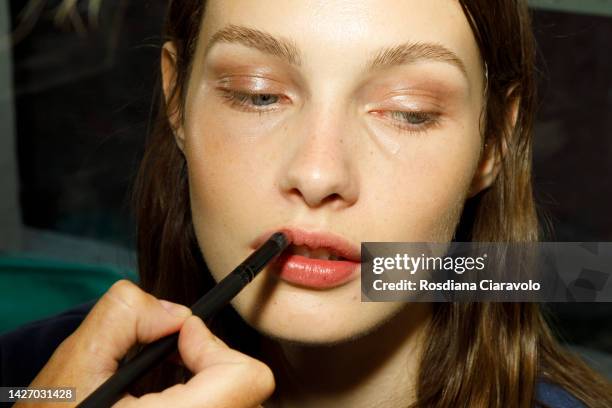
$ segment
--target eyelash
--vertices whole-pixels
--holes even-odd
[[[399,116],[407,120],[392,120],[392,125],[398,129],[410,133],[419,133],[424,132],[439,124],[439,114],[435,112],[411,111],[388,111],[391,117],[395,117]],[[267,96],[276,97],[277,101],[271,103],[275,104],[282,99],[282,95],[267,93],[254,93],[224,89],[219,89],[224,100],[228,104],[232,107],[240,110],[246,112],[263,114],[278,110],[274,108],[263,109],[250,107],[248,103],[255,97]],[[411,119],[416,119],[417,123],[409,123]],[[261,105],[265,107],[270,105]]]
[[[260,114],[274,111],[277,109],[263,109],[248,107],[248,101],[255,97],[268,96],[277,97],[279,101],[283,97],[275,94],[265,93],[251,93],[247,92],[237,91],[226,89],[219,89],[223,98],[225,102],[229,104],[231,107],[236,108],[242,111],[254,113],[256,112]],[[265,106],[270,106],[268,105],[262,105]]]
[[[391,125],[402,131],[413,133],[419,133],[424,132],[439,125],[440,119],[440,114],[436,112],[412,111],[389,111],[392,117],[395,116],[399,116],[404,118],[407,120],[393,120]],[[416,123],[409,123],[410,119],[419,121]]]

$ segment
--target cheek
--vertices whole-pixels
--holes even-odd
[[[189,180],[193,211],[211,212],[217,217],[233,210],[233,206],[239,206],[248,211],[243,204],[247,198],[257,194],[259,183],[258,178],[248,176],[261,174],[260,163],[254,159],[249,161],[249,153],[240,145],[224,143],[217,140],[224,135],[212,126],[207,130],[207,135],[202,134],[194,135],[199,140],[191,145],[186,153],[189,170]]]
[[[210,96],[204,91],[193,99],[186,112],[185,121],[185,155],[188,163],[191,210],[195,233],[202,253],[213,276],[218,280],[235,267],[237,261],[246,257],[251,251],[236,244],[252,240],[255,235],[261,233],[262,226],[275,217],[273,207],[277,204],[273,195],[275,163],[279,161],[278,150],[274,148],[272,139],[265,137],[269,134],[270,121],[257,115],[236,116],[241,112],[233,112],[210,101]]]
[[[369,173],[373,178],[366,183],[373,188],[367,193],[375,198],[369,202],[376,203],[380,221],[389,225],[397,224],[397,220],[404,220],[401,228],[388,228],[398,235],[390,238],[397,241],[445,241],[451,239],[476,168],[480,149],[480,142],[477,129],[467,128],[458,129],[454,132],[419,136],[403,146],[397,160]]]
[[[186,117],[185,140],[185,155],[188,163],[189,183],[192,217],[200,248],[212,274],[217,280],[221,278],[224,272],[230,271],[235,265],[236,260],[244,258],[246,253],[228,253],[228,248],[235,248],[237,239],[245,235],[245,231],[257,230],[263,217],[269,216],[262,209],[268,205],[271,175],[274,159],[269,149],[262,145],[256,134],[246,132],[251,126],[244,126],[242,121],[218,115],[214,108],[202,104]]]
[[[264,178],[262,175],[272,172],[270,164],[275,158],[264,137],[275,125],[274,120],[261,116],[230,110],[219,103],[212,102],[213,98],[209,90],[204,89],[194,99],[193,107],[186,117],[186,141],[185,150],[192,177],[194,198],[205,208],[226,207],[236,203],[242,206],[246,202],[239,199],[251,197],[261,190]]]

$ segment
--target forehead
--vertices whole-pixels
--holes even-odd
[[[407,43],[428,43],[441,45],[457,55],[463,64],[471,84],[478,85],[483,74],[478,49],[471,29],[458,1],[451,0],[285,0],[208,0],[198,45],[199,50],[204,49],[216,33],[229,25],[239,25],[261,30],[294,43],[302,58],[305,69],[328,69],[344,74],[350,72],[351,67],[359,67],[380,49]]]

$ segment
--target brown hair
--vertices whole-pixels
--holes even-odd
[[[610,407],[612,402],[609,383],[559,346],[543,317],[539,305],[530,303],[441,303],[435,305],[427,343],[420,364],[415,407],[531,407],[535,403],[535,381],[542,380],[559,385],[591,407]],[[466,202],[456,236],[460,240],[514,242],[537,241],[539,233],[531,181],[531,131],[535,106],[535,47],[526,1],[501,0],[493,2],[485,0],[459,0],[472,29],[488,72],[483,134],[486,142],[498,146],[507,145],[501,172],[492,186]],[[177,51],[176,85],[168,104],[160,93],[157,118],[141,164],[134,195],[138,222],[138,256],[141,287],[156,296],[189,305],[214,284],[196,241],[191,218],[185,160],[174,140],[168,118],[167,106],[182,104],[206,1],[182,1],[169,4],[163,41],[173,41]],[[233,347],[252,353],[240,340],[258,335],[241,321],[234,310],[229,308],[206,323]],[[185,380],[187,373],[167,364],[141,382],[133,391],[139,393],[163,388],[174,382]],[[518,101],[519,108],[514,127],[510,123],[509,107],[511,101]]]

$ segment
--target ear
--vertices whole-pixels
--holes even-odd
[[[174,88],[177,86],[176,80],[177,68],[177,52],[175,44],[170,41],[166,41],[163,46],[161,53],[161,69],[163,90],[168,118],[171,127],[177,144],[182,152],[184,148],[184,134],[179,112],[179,99],[178,90]]]
[[[500,137],[494,142],[491,140],[487,141],[487,136],[485,136],[485,143],[481,155],[480,160],[472,181],[467,198],[470,198],[489,187],[494,183],[501,169],[503,161],[506,156],[508,149],[508,140],[504,137]],[[519,97],[513,97],[510,103],[508,115],[509,115],[507,135],[512,135],[516,123],[519,106]],[[509,99],[513,93],[513,88],[506,94]]]

